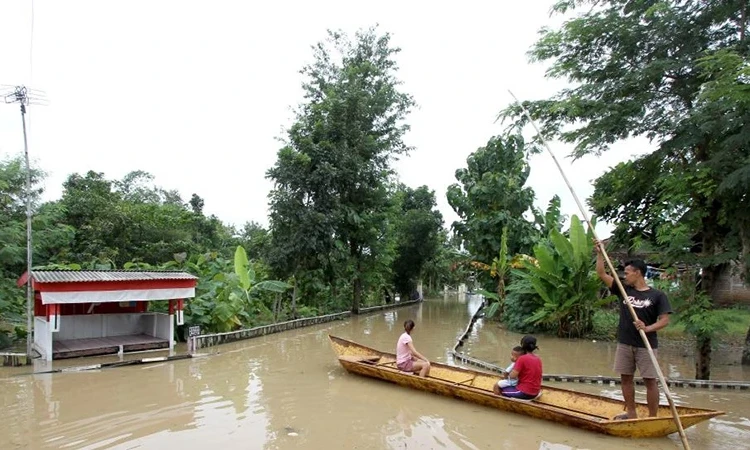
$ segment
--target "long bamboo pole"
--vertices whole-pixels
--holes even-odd
[[[607,252],[601,244],[599,239],[586,211],[569,181],[556,157],[541,134],[539,129],[527,110],[521,103],[513,93],[509,90],[510,94],[521,109],[526,117],[535,129],[544,146],[554,161],[572,195],[580,211],[591,230],[604,258],[622,297],[630,313],[634,320],[639,320],[637,315],[620,280]],[[648,351],[652,363],[656,369],[658,376],[672,412],[673,417],[678,429],[683,446],[687,450],[691,450],[678,413],[665,379],[652,348],[643,329],[638,329],[639,333]]]

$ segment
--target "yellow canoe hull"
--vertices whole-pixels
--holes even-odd
[[[649,417],[646,404],[637,404],[639,419],[613,420],[615,416],[623,412],[624,406],[622,401],[601,396],[547,386],[542,386],[542,395],[535,400],[520,400],[497,396],[492,391],[492,387],[499,379],[497,375],[438,363],[432,363],[429,377],[425,378],[398,370],[395,366],[395,354],[382,352],[329,334],[329,339],[341,365],[349,372],[394,383],[403,386],[460,399],[485,406],[569,425],[578,428],[620,437],[637,438],[663,437],[678,431],[669,406],[660,406],[657,417]],[[684,429],[725,413],[721,411],[677,406],[678,413]]]

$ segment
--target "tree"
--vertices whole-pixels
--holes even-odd
[[[505,256],[529,252],[538,238],[538,233],[530,222],[524,218],[524,214],[533,212],[534,191],[525,185],[530,171],[527,161],[524,140],[518,133],[494,137],[483,147],[478,149],[467,158],[467,167],[456,170],[456,178],[459,182],[448,187],[447,198],[450,205],[462,220],[452,224],[457,235],[480,266],[489,268],[493,263],[505,267]],[[504,294],[504,277],[497,280],[496,290],[499,296]],[[504,238],[507,246],[501,256]],[[501,306],[504,298],[498,298]]]
[[[75,229],[75,237],[70,250],[71,262],[81,262],[93,260],[112,261],[116,259],[119,253],[111,241],[121,233],[123,222],[120,207],[121,195],[113,190],[112,182],[106,179],[103,173],[90,171],[84,176],[77,174],[70,175],[63,184],[63,194],[60,202],[65,212],[64,222],[71,226]]]
[[[424,275],[426,267],[429,261],[436,257],[442,243],[440,234],[443,221],[441,213],[435,209],[437,205],[434,191],[429,190],[427,186],[422,186],[414,190],[401,184],[399,188],[400,200],[400,208],[396,222],[395,233],[397,237],[396,256],[393,264],[394,284],[397,291],[403,298],[407,298],[416,289],[416,281]]]
[[[423,270],[424,276],[427,280],[427,293],[434,295],[446,285],[455,286],[459,284],[468,282],[469,275],[469,271],[465,262],[470,259],[468,254],[460,249],[460,243],[458,239],[446,229],[441,227],[438,236],[439,245],[434,256],[426,262]]]
[[[611,143],[631,137],[644,135],[657,147],[651,154],[616,167],[597,181],[597,190],[591,202],[600,218],[617,222],[616,237],[622,241],[646,239],[665,250],[665,261],[696,262],[703,270],[701,290],[713,298],[717,278],[724,265],[744,253],[741,236],[747,228],[747,178],[748,136],[746,107],[722,89],[732,87],[732,93],[747,92],[747,78],[738,77],[737,70],[746,70],[748,46],[744,39],[748,6],[746,1],[583,1],[563,0],[554,5],[554,11],[564,13],[591,5],[556,30],[545,29],[530,53],[533,61],[551,61],[548,77],[565,78],[575,84],[550,99],[524,103],[533,118],[541,123],[541,135],[574,144],[574,157],[605,151]],[[697,342],[699,361],[695,377],[707,380],[710,375],[711,336],[702,335]],[[503,111],[504,117],[516,119],[514,126],[525,124],[520,108],[514,105]],[[735,55],[734,73],[728,69],[727,53]]]
[[[207,217],[190,209],[181,199],[178,193],[155,186],[151,175],[142,171],[135,171],[128,174],[121,180],[110,181],[103,174],[90,171],[84,176],[75,173],[66,179],[62,198],[59,203],[62,214],[62,222],[71,226],[75,231],[75,237],[66,256],[67,262],[80,263],[95,260],[108,267],[118,267],[129,261],[138,261],[153,264],[171,260],[175,253],[193,253],[207,249],[223,251],[231,255],[233,244],[231,231],[214,216]]]
[[[304,292],[300,292],[300,282],[305,280],[307,273],[317,272],[317,275],[322,275],[323,269],[329,276],[329,284],[333,284],[334,265],[331,261],[335,248],[333,215],[329,213],[334,209],[332,198],[317,193],[329,173],[312,167],[312,157],[287,145],[279,151],[276,164],[268,171],[267,176],[274,180],[274,187],[269,195],[270,246],[268,260],[275,274],[281,278],[295,278],[293,295],[295,299],[301,294],[312,302],[317,293],[322,290],[321,283],[309,283],[301,287]],[[300,125],[294,124],[292,131]]]
[[[195,193],[193,193],[189,202],[191,209],[195,214],[199,215],[203,215],[203,208],[205,203],[203,199]]]
[[[260,224],[254,221],[252,221],[244,224],[244,225],[240,234],[243,245],[247,250],[248,254],[253,258],[266,260],[270,249],[270,236],[269,231]]]
[[[19,156],[0,161],[0,322],[6,320],[14,324],[22,325],[25,314],[25,298],[22,290],[18,289],[15,282],[20,275],[26,271],[26,171],[23,157]],[[41,170],[32,167],[31,178],[32,185],[31,198],[32,207],[33,261],[35,267],[54,259],[70,245],[73,230],[62,222],[60,208],[45,204],[39,205],[40,196],[43,192],[41,185],[45,175]]]
[[[389,163],[398,155],[406,154],[409,149],[403,142],[403,135],[409,128],[403,121],[414,104],[411,96],[399,90],[395,57],[400,50],[392,46],[390,34],[379,34],[372,28],[356,33],[353,42],[341,33],[329,31],[327,40],[314,46],[314,61],[303,69],[305,101],[298,109],[296,121],[288,131],[288,143],[280,150],[277,163],[267,174],[276,183],[271,194],[271,231],[275,242],[282,240],[287,244],[276,262],[291,274],[301,267],[323,266],[332,282],[337,268],[329,259],[321,264],[314,260],[320,257],[346,256],[346,267],[352,267],[352,310],[357,313],[361,301],[367,261],[376,256],[380,233],[385,227],[390,201],[387,183],[393,171]]]

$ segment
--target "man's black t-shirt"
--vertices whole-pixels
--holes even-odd
[[[656,289],[650,288],[644,291],[639,291],[629,286],[624,286],[626,292],[638,318],[648,326],[654,324],[660,315],[672,312],[671,306],[665,294],[661,291]],[[620,318],[618,328],[618,342],[635,347],[646,347],[638,331],[633,324],[633,318],[614,281],[610,289],[611,293],[617,296],[620,309]],[[652,348],[658,348],[657,332],[650,332],[645,334]]]

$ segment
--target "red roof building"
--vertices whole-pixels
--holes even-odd
[[[197,277],[185,272],[165,271],[85,270],[32,270],[31,280],[34,291],[34,348],[47,360],[157,349],[174,349],[174,326],[183,324],[183,312],[184,300],[195,296]],[[169,300],[168,313],[149,312],[148,301]],[[27,272],[18,281],[19,288],[30,280]]]

